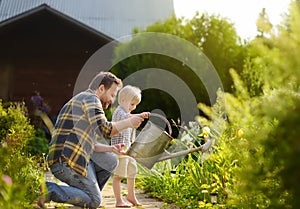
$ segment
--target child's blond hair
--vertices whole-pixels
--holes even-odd
[[[137,87],[129,85],[125,85],[119,92],[118,97],[118,103],[120,104],[122,100],[133,101],[137,103],[140,103],[141,99],[141,90]]]

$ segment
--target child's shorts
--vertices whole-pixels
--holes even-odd
[[[125,178],[135,178],[136,175],[138,171],[136,163],[136,160],[131,157],[127,156],[122,156],[120,157],[119,158],[119,163],[114,173],[116,175]]]

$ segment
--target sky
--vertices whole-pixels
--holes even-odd
[[[193,17],[198,10],[200,13],[207,12],[210,16],[212,14],[227,18],[234,23],[234,25],[239,36],[244,39],[250,39],[254,38],[257,33],[256,21],[260,12],[265,8],[268,15],[270,21],[273,25],[277,25],[283,20],[282,15],[283,13],[287,13],[290,1],[288,0],[173,0],[174,4],[175,13],[178,18],[183,16],[189,19]]]

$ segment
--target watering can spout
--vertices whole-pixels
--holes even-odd
[[[158,162],[174,158],[189,154],[189,153],[202,151],[203,152],[207,151],[211,146],[212,140],[209,140],[209,141],[202,145],[198,147],[180,151],[179,152],[171,153],[165,150],[157,160],[157,162]]]

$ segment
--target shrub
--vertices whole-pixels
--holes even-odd
[[[33,159],[23,155],[20,153],[15,153],[13,156],[9,149],[1,147],[0,154],[1,158],[6,160],[0,162],[1,169],[0,174],[0,178],[4,176],[8,176],[11,180],[12,183],[10,185],[4,184],[3,188],[0,185],[0,208],[12,209],[16,209],[31,208],[34,201],[38,199],[42,194],[40,190],[43,183],[43,173],[39,169],[39,165]]]
[[[28,140],[34,136],[34,127],[30,123],[30,122],[26,116],[26,106],[22,103],[8,104],[8,107],[4,108],[0,100],[0,142],[7,145],[13,151],[21,151],[25,146]]]
[[[29,140],[27,142],[25,149],[26,152],[32,156],[35,156],[39,158],[48,153],[48,140],[46,137],[46,132],[41,129],[36,129],[35,132],[35,136]]]
[[[39,166],[35,160],[23,152],[25,145],[35,136],[34,127],[30,123],[29,119],[26,116],[26,109],[23,103],[10,104],[6,107],[0,102],[0,155],[1,159],[0,164],[1,169],[0,172],[0,208],[12,209],[25,208],[33,208],[32,203],[41,196],[41,185],[44,185],[43,180],[43,173],[39,170]]]

